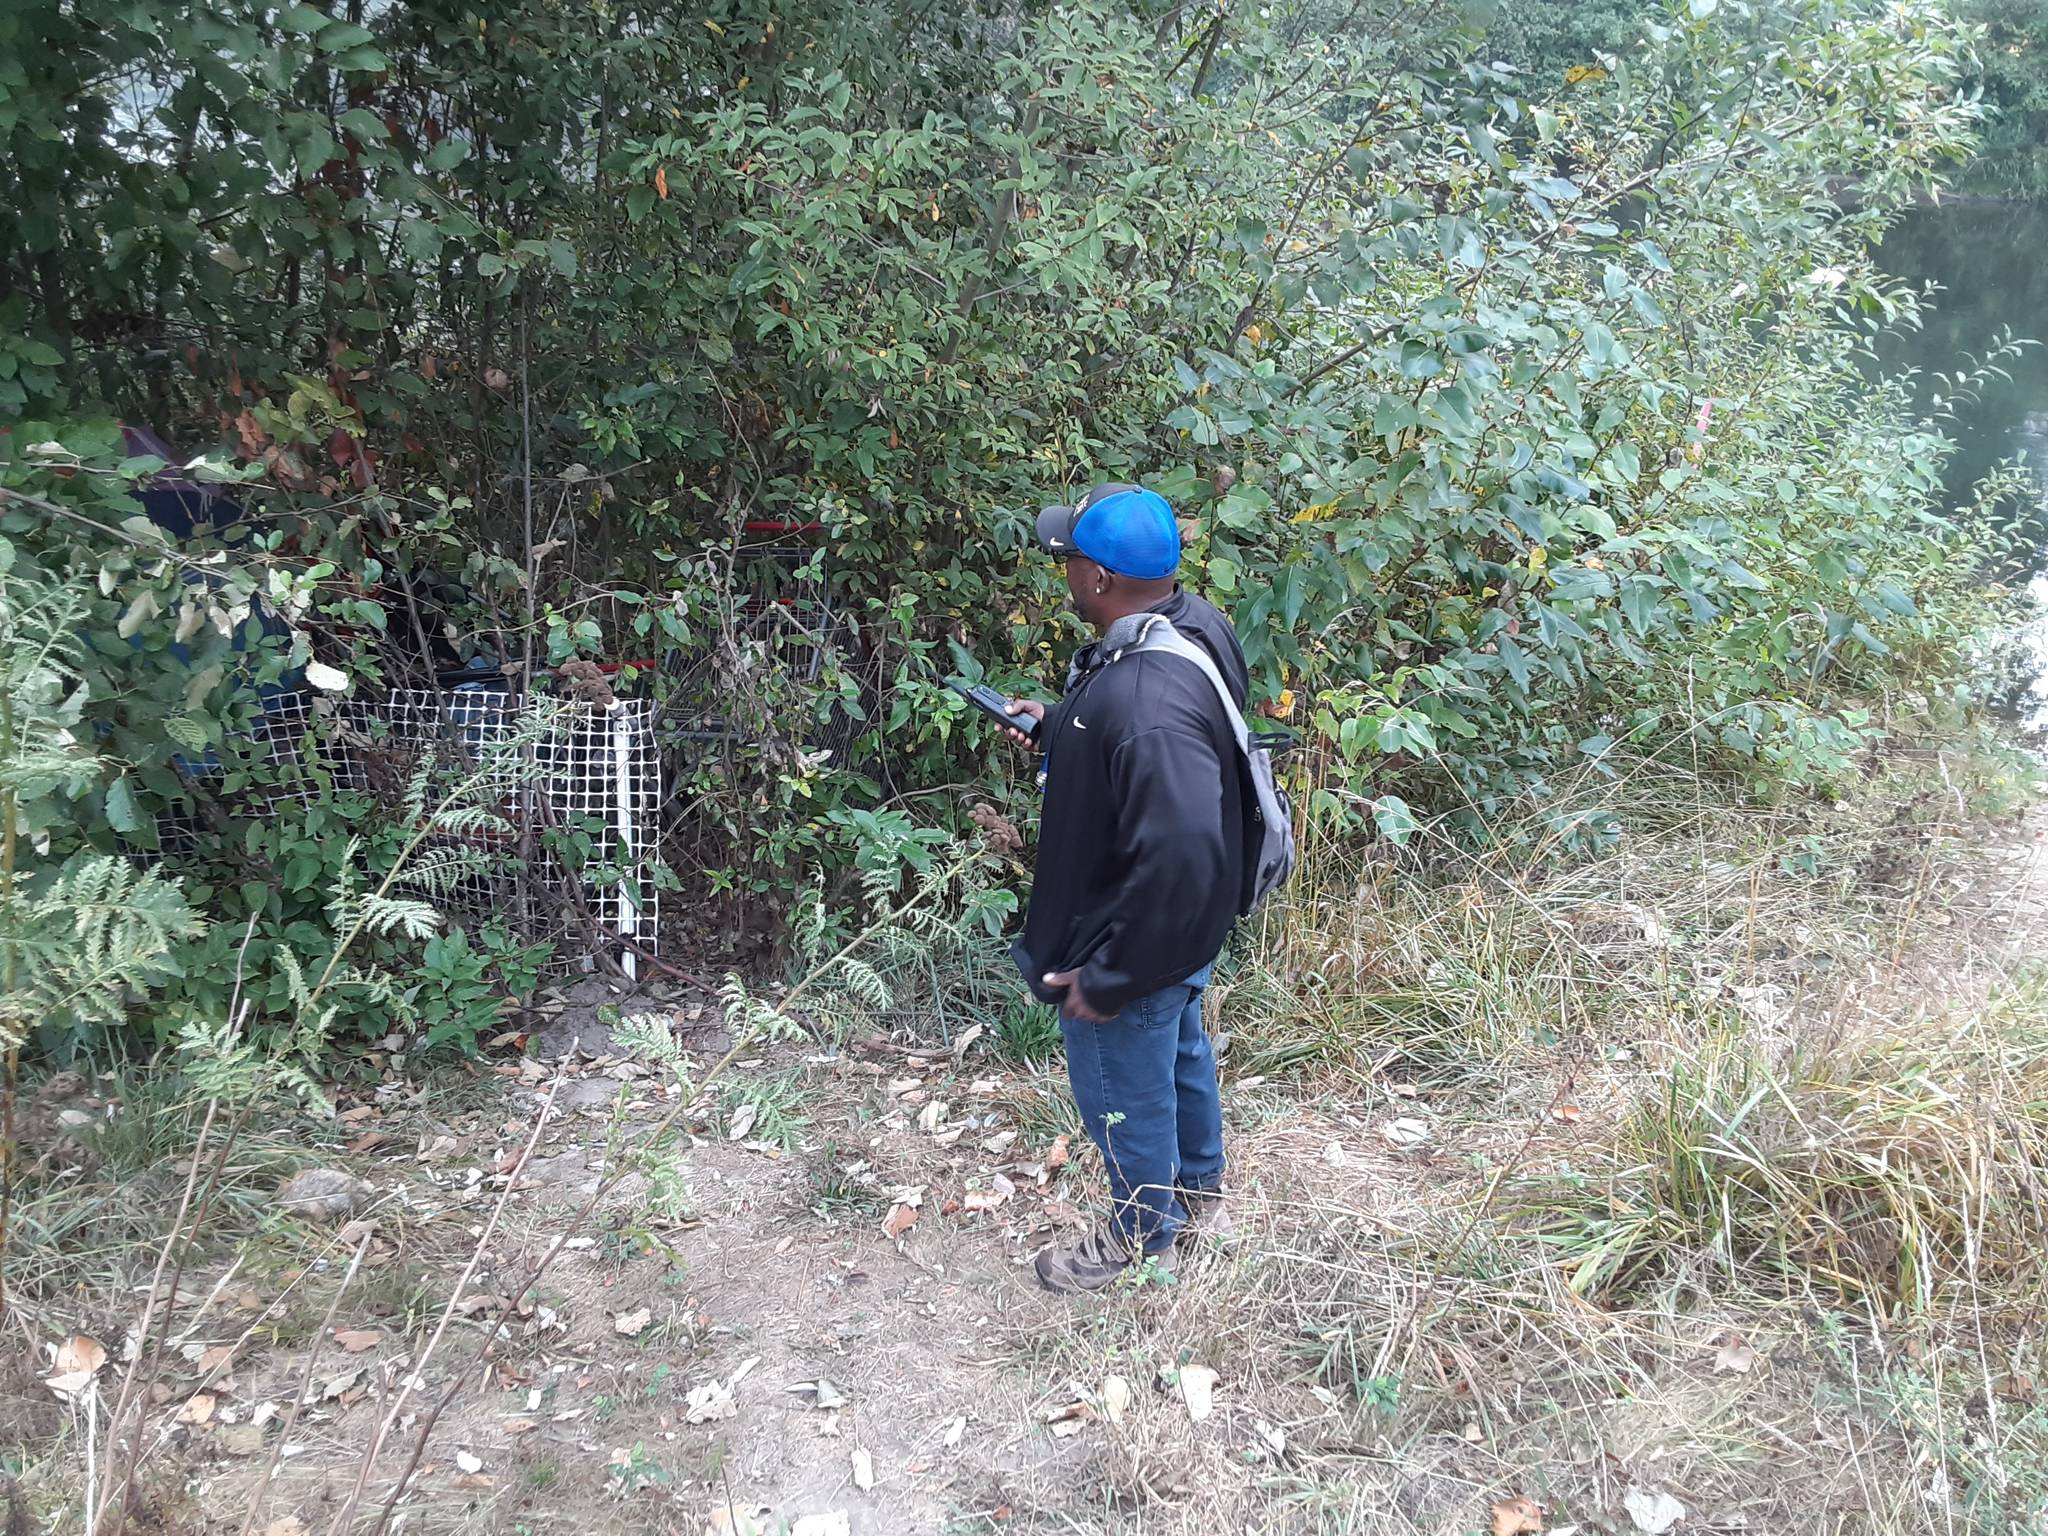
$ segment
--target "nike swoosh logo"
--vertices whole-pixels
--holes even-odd
[[[1077,718],[1072,723],[1075,730],[1085,730],[1086,727],[1084,722]]]

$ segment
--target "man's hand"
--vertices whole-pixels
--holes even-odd
[[[1033,700],[1011,699],[1006,702],[1006,708],[1011,714],[1028,716],[1042,727],[1046,709],[1045,703]],[[1029,748],[1034,745],[1033,740],[1022,731],[1014,728],[1006,728],[1005,732],[1017,745]]]
[[[1071,970],[1066,972],[1046,973],[1043,979],[1044,986],[1064,993],[1062,1008],[1066,1015],[1082,1022],[1099,1025],[1109,1023],[1116,1016],[1098,1011],[1081,989],[1078,982],[1079,970]]]

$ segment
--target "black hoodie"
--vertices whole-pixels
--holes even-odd
[[[1033,888],[1022,934],[1012,953],[1030,988],[1044,1002],[1061,1000],[1040,981],[1046,973],[1079,969],[1079,986],[1094,1007],[1107,1014],[1189,976],[1215,959],[1237,914],[1243,879],[1243,808],[1234,734],[1210,681],[1183,657],[1139,652],[1109,664],[1105,653],[1124,637],[1115,627],[1109,638],[1079,654],[1065,696],[1047,710],[1041,736],[1046,779]],[[1203,599],[1178,589],[1151,611],[1165,615],[1183,636],[1207,649],[1241,708],[1247,685],[1246,663],[1227,618]]]

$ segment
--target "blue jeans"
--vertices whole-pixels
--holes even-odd
[[[1147,1252],[1161,1252],[1188,1218],[1175,1194],[1176,1185],[1202,1189],[1220,1187],[1224,1169],[1221,1104],[1216,1061],[1202,1020],[1201,999],[1212,969],[1206,966],[1187,980],[1129,1004],[1115,1019],[1098,1026],[1061,1015],[1071,1088],[1085,1129],[1102,1154],[1110,1183],[1113,1224],[1126,1242]]]

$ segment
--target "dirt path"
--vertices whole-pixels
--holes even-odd
[[[1218,1281],[1233,1261],[1220,1251],[1188,1258],[1180,1275],[1074,1303],[1046,1296],[1031,1279],[1029,1257],[1062,1230],[1078,1230],[1097,1178],[1090,1150],[1058,1131],[1050,1076],[943,1058],[810,1064],[816,1085],[797,1154],[763,1140],[700,1138],[653,1179],[631,1173],[550,1270],[523,1317],[485,1299],[423,1378],[430,1401],[498,1324],[510,1332],[503,1353],[439,1424],[405,1504],[409,1529],[662,1530],[790,1529],[865,1535],[1034,1529],[1053,1512],[1137,1506],[1147,1489],[1239,1488],[1282,1410],[1244,1402],[1227,1375],[1212,1416],[1196,1424],[1170,1374],[1228,1330],[1229,1286]],[[319,1531],[351,1487],[381,1407],[409,1371],[461,1267],[553,1080],[531,1064],[461,1115],[354,1114],[389,1139],[358,1165],[378,1191],[366,1218],[380,1223],[359,1305],[345,1298],[333,1331],[364,1352],[344,1355],[329,1339],[315,1392],[275,1480],[265,1515]],[[500,1299],[582,1206],[604,1171],[606,1146],[631,1143],[662,1109],[650,1078],[619,1079],[619,1064],[599,1059],[555,1092],[569,1108],[548,1129],[512,1195],[504,1234],[484,1248],[473,1293]],[[217,1421],[179,1436],[207,1505],[237,1510],[261,1463],[251,1417],[289,1402],[303,1355],[282,1348],[238,1366]],[[1367,1208],[1398,1174],[1365,1149],[1363,1127],[1296,1116],[1258,1133],[1262,1170],[1247,1189],[1285,1189],[1302,1159],[1323,1171],[1313,1198],[1330,1209]],[[1152,1468],[1134,1462],[1133,1437],[1154,1421],[1172,1450]],[[1133,1395],[1119,1425],[1104,1418],[1102,1375],[1122,1374]],[[1298,1388],[1288,1411],[1329,1412]],[[1324,1161],[1335,1132],[1360,1150]],[[376,1500],[405,1456],[387,1452]]]

